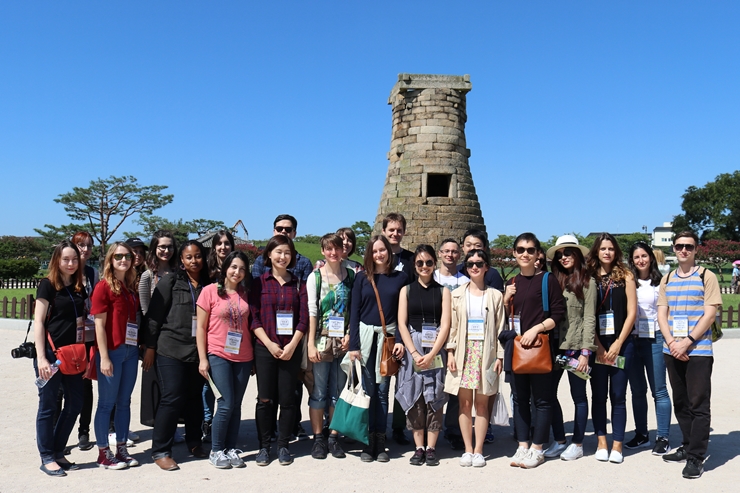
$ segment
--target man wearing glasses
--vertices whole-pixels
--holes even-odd
[[[274,222],[273,235],[283,234],[293,240],[295,239],[297,231],[297,222],[296,218],[288,214],[281,214],[275,218]],[[313,268],[310,259],[297,252],[296,259],[296,263],[293,268],[287,269],[301,281],[306,281]],[[264,266],[264,262],[261,255],[256,258],[251,270],[253,278],[257,278],[271,269]]]
[[[715,274],[707,269],[696,266],[695,259],[698,237],[693,231],[680,232],[673,240],[673,247],[679,263],[678,268],[665,276],[661,282],[658,303],[658,323],[665,340],[663,351],[667,370],[673,393],[674,411],[683,435],[682,445],[671,453],[664,455],[663,460],[667,462],[686,463],[682,473],[684,478],[695,479],[702,475],[709,440],[711,416],[710,410],[711,378],[713,363],[712,333],[711,326],[714,321],[717,309],[723,303]]]

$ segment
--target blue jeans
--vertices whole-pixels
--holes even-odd
[[[324,409],[328,410],[329,407],[335,407],[340,394],[347,381],[347,375],[340,366],[341,358],[335,358],[330,362],[313,363],[314,386],[308,401],[309,407],[313,409]]]
[[[588,404],[586,388],[586,381],[580,378],[571,372],[566,372],[568,376],[571,396],[575,407],[575,411],[572,437],[570,442],[582,445],[588,418]],[[553,394],[553,411],[552,428],[555,441],[561,442],[565,440],[565,433],[562,409],[557,398],[557,393],[558,385],[564,370],[558,368],[552,372],[553,380],[552,388]]]
[[[376,383],[376,373],[375,366],[378,347],[377,341],[378,335],[374,334],[371,352],[366,363],[362,368],[363,376],[363,387],[368,396],[370,396],[369,421],[369,432],[385,433],[387,428],[388,401],[390,384],[390,377],[382,377],[380,383]]]
[[[648,436],[648,418],[647,388],[648,382],[655,403],[657,424],[657,437],[668,438],[671,418],[672,407],[666,384],[666,367],[664,357],[662,352],[664,339],[661,332],[657,331],[655,339],[639,338],[635,339],[635,349],[632,363],[628,368],[628,374],[636,432],[644,436]],[[645,377],[647,372],[647,382]]]
[[[205,422],[211,423],[214,417],[215,400],[215,396],[209,384],[207,382],[203,387],[202,394],[203,402],[204,414],[203,418]]]
[[[592,421],[597,436],[605,436],[607,423],[606,401],[608,396],[611,406],[612,437],[614,441],[623,442],[626,424],[626,392],[628,381],[627,370],[633,363],[634,346],[632,336],[628,336],[621,349],[620,355],[625,357],[625,370],[614,367],[595,363],[595,352],[589,360],[592,367],[591,377],[591,385],[593,398],[592,405]]]
[[[251,373],[253,362],[233,362],[209,353],[210,374],[213,381],[221,395],[217,402],[216,412],[213,416],[212,431],[212,450],[217,451],[235,449],[240,427],[242,402]]]
[[[42,464],[48,464],[64,457],[64,452],[69,436],[74,428],[77,418],[81,411],[83,404],[83,381],[82,374],[76,375],[64,375],[58,370],[43,388],[38,389],[39,401],[36,422],[37,444]],[[61,385],[64,395],[64,406],[55,424],[54,415],[57,409],[57,399]],[[37,362],[34,358],[33,364],[35,372],[38,378]],[[47,354],[47,360],[54,362],[56,358]]]
[[[114,422],[117,443],[126,443],[128,436],[130,421],[130,408],[131,396],[136,382],[138,370],[138,346],[123,344],[114,350],[108,352],[113,368],[113,376],[109,377],[104,376],[100,370],[100,353],[97,354],[95,363],[97,367],[98,377],[98,404],[94,420],[94,427],[97,446],[100,448],[109,447],[108,439],[111,410],[116,407]]]

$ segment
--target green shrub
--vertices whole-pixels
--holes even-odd
[[[38,273],[40,265],[37,261],[30,259],[4,259],[0,261],[0,279],[25,279],[34,277]]]

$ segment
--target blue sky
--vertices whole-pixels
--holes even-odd
[[[470,74],[474,89],[468,94],[467,142],[471,152],[470,164],[489,234],[516,234],[529,229],[544,238],[572,231],[631,232],[660,225],[680,211],[681,195],[689,185],[701,186],[720,173],[738,170],[740,146],[740,5],[736,2],[464,2],[163,2],[34,1],[0,3],[0,165],[5,183],[0,196],[0,234],[26,235],[44,224],[70,222],[54,197],[98,177],[134,174],[142,184],[166,184],[176,200],[158,213],[170,219],[218,218],[230,225],[242,218],[254,239],[270,236],[273,216],[286,212],[299,217],[299,234],[322,234],[358,220],[373,222],[385,177],[391,130],[391,113],[386,101],[399,73]]]

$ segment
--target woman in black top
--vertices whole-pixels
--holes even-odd
[[[624,264],[621,250],[616,240],[611,234],[603,233],[595,241],[590,251],[587,263],[589,273],[596,281],[598,291],[597,300],[597,349],[596,354],[591,356],[592,371],[591,385],[593,397],[592,402],[592,420],[598,439],[597,450],[595,456],[598,461],[623,462],[622,446],[626,424],[626,390],[628,382],[627,370],[634,348],[630,335],[636,318],[637,308],[636,282],[633,275]],[[612,450],[609,454],[606,436],[606,404],[608,394],[612,409],[611,417],[613,438]]]
[[[64,457],[65,446],[83,405],[83,374],[69,375],[51,369],[56,359],[48,339],[58,348],[84,341],[85,294],[82,265],[79,250],[72,242],[64,240],[54,250],[49,266],[49,275],[38,284],[34,314],[34,340],[37,351],[34,367],[38,376],[48,381],[39,391],[39,405],[36,420],[36,438],[41,460],[41,470],[49,476],[66,476],[65,471],[78,468]],[[60,385],[64,394],[64,406],[56,423],[54,419]]]
[[[175,431],[179,417],[184,414],[188,451],[197,458],[204,458],[209,455],[202,449],[201,426],[203,415],[202,389],[205,381],[199,371],[199,359],[196,344],[196,302],[203,287],[210,283],[207,271],[204,267],[204,248],[198,241],[190,240],[181,246],[179,254],[182,269],[163,277],[155,288],[147,315],[148,321],[147,358],[152,359],[155,351],[157,356],[156,369],[161,388],[161,398],[155,419],[152,440],[152,456],[158,466],[164,470],[178,469],[178,465],[171,457]]]
[[[509,330],[500,339],[512,339],[517,334],[521,334],[521,345],[530,346],[536,342],[540,334],[550,334],[553,328],[557,326],[565,315],[565,303],[560,285],[553,276],[548,276],[547,282],[549,313],[544,312],[542,297],[544,272],[536,272],[535,262],[541,249],[539,241],[533,233],[523,233],[516,238],[513,252],[521,273],[507,284],[504,299],[504,303],[509,313]],[[548,442],[552,413],[551,374],[525,374],[512,371],[513,379],[512,391],[515,403],[514,410],[515,432],[519,446],[511,462],[511,466],[527,468],[534,468],[544,462],[543,444]],[[511,370],[511,358],[507,351],[506,370]],[[534,404],[536,416],[531,415],[530,396]],[[530,428],[534,421],[534,434],[530,437]]]
[[[449,334],[451,317],[451,292],[435,281],[433,275],[437,260],[434,250],[431,246],[422,244],[418,246],[414,253],[417,281],[402,288],[399,298],[398,317],[398,330],[407,350],[397,377],[398,381],[396,399],[406,413],[408,428],[412,430],[416,451],[409,461],[413,465],[425,464],[432,466],[439,465],[435,449],[442,422],[443,408],[448,396],[444,391],[444,381],[447,356],[444,348]],[[424,451],[425,440],[428,447]]]

